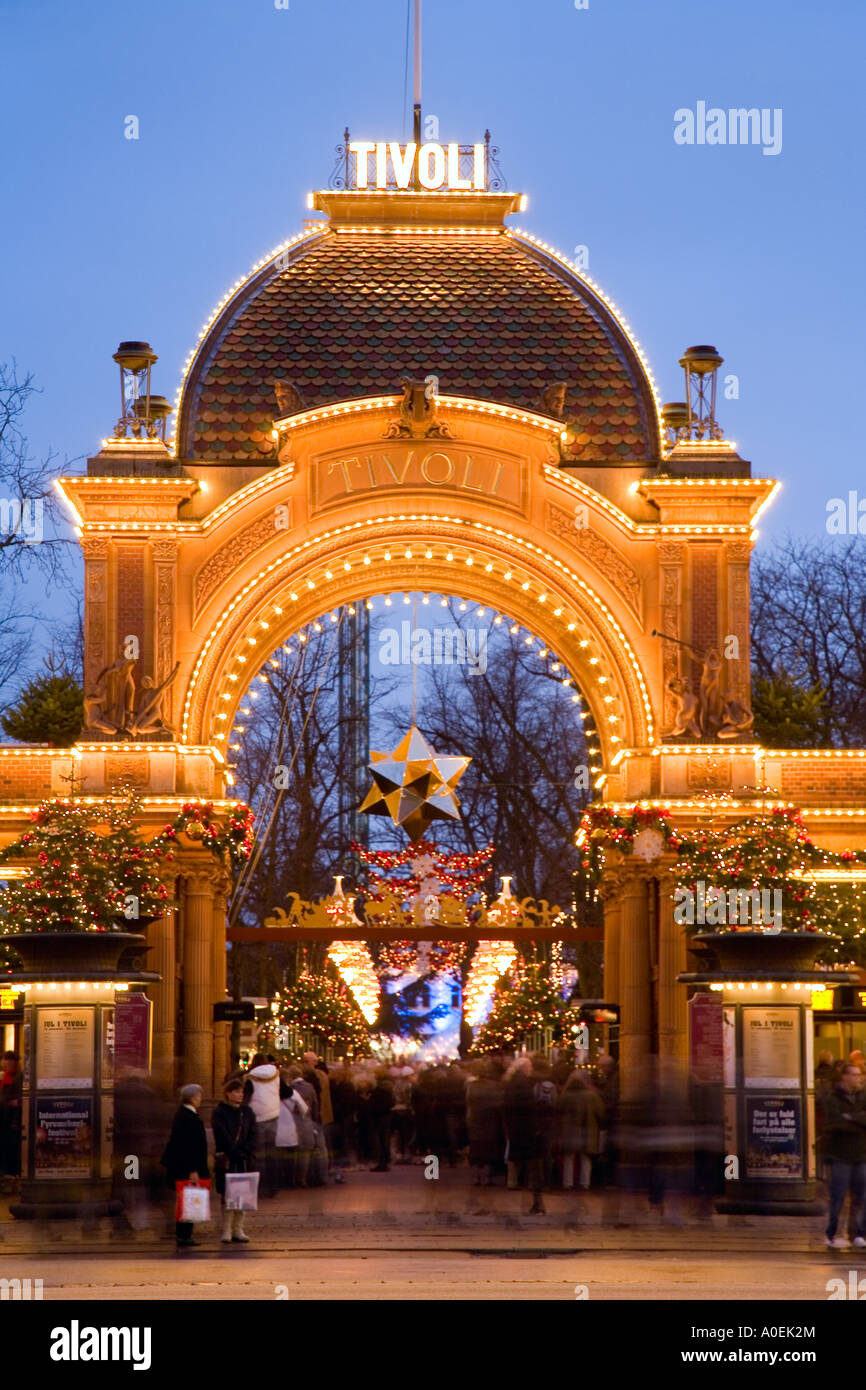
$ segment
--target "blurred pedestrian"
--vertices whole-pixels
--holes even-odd
[[[394,1104],[394,1093],[385,1068],[376,1072],[375,1084],[370,1094],[370,1118],[377,1162],[371,1171],[378,1172],[389,1171],[391,1153],[390,1146],[391,1124],[391,1114]]]
[[[604,1105],[597,1091],[582,1072],[576,1070],[571,1073],[559,1098],[557,1106],[560,1151],[562,1155],[562,1185],[565,1190],[573,1190],[576,1164],[578,1183],[583,1191],[589,1190],[591,1183],[593,1159],[598,1155],[601,1130],[604,1119]]]
[[[283,1079],[303,1101],[306,1109],[295,1109],[294,1116],[298,1137],[293,1176],[293,1185],[306,1190],[310,1184],[310,1173],[311,1163],[317,1140],[316,1129],[313,1114],[317,1101],[316,1091],[311,1083],[305,1080],[300,1067],[292,1064],[283,1074]]]
[[[244,1210],[229,1210],[226,1206],[226,1174],[256,1172],[255,1157],[257,1141],[256,1117],[252,1109],[244,1100],[244,1081],[242,1077],[229,1077],[223,1088],[223,1099],[214,1109],[212,1120],[215,1150],[216,1190],[223,1200],[223,1229],[221,1239],[224,1243],[249,1243],[249,1237],[244,1230]]]
[[[4,1180],[4,1187],[12,1186],[20,1173],[20,1161],[22,1118],[22,1080],[19,1055],[10,1050],[3,1053],[0,1069],[0,1172]]]
[[[504,1115],[506,1142],[507,1187],[512,1190],[518,1189],[524,1181],[527,1162],[538,1154],[537,1136],[536,1132],[531,1060],[527,1054],[517,1058],[506,1073],[504,1084]]]
[[[198,1113],[203,1097],[203,1088],[194,1083],[183,1087],[180,1093],[180,1105],[175,1114],[169,1139],[160,1163],[165,1167],[172,1185],[185,1180],[196,1186],[208,1178],[208,1151],[205,1127]],[[200,1244],[192,1238],[193,1223],[176,1221],[176,1239],[178,1248],[186,1248]]]
[[[531,1074],[533,1105],[533,1120],[535,1132],[535,1151],[527,1166],[527,1183],[533,1195],[533,1202],[529,1214],[545,1214],[543,1192],[550,1186],[551,1180],[556,1120],[557,1089],[552,1077],[552,1069],[545,1056],[539,1054],[533,1057]]]
[[[297,1160],[299,1145],[298,1120],[308,1115],[309,1108],[300,1093],[290,1083],[287,1073],[283,1071],[280,1078],[280,1113],[278,1119],[275,1144],[277,1153],[277,1174],[279,1186],[289,1187],[294,1185],[297,1169]]]
[[[158,1172],[160,1150],[166,1122],[166,1107],[149,1082],[145,1072],[131,1068],[116,1080],[114,1095],[114,1118],[115,1194],[124,1202],[124,1211],[118,1219],[117,1232],[146,1229],[149,1223],[149,1203],[158,1199],[163,1176]],[[135,1169],[130,1169],[129,1158],[135,1159]]]
[[[412,1107],[412,1068],[408,1066],[391,1068],[391,1073],[394,1096],[394,1105],[391,1115],[392,1133],[394,1138],[397,1160],[401,1164],[411,1163],[410,1150],[414,1129],[414,1117]]]
[[[486,1056],[475,1064],[475,1074],[466,1084],[466,1116],[469,1145],[469,1162],[474,1171],[474,1185],[492,1186],[495,1168],[502,1160],[505,1142],[502,1083],[494,1077],[494,1064]]]
[[[829,1248],[846,1249],[851,1241],[837,1233],[841,1214],[847,1196],[849,1200],[848,1230],[854,1245],[860,1248],[866,1247],[866,1222],[864,1218],[864,1201],[866,1197],[866,1096],[862,1089],[862,1074],[857,1066],[845,1064],[838,1083],[826,1099],[824,1110],[824,1124],[823,1155],[829,1166],[829,1210],[826,1239]]]
[[[276,1155],[276,1131],[280,1111],[279,1072],[277,1066],[260,1053],[255,1053],[247,1073],[244,1099],[254,1113],[257,1129],[257,1139],[261,1170],[261,1195],[265,1197],[275,1196],[277,1192]]]

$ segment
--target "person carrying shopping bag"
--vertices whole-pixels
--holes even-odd
[[[241,1210],[229,1210],[226,1199],[226,1174],[255,1172],[255,1153],[257,1141],[257,1126],[254,1112],[244,1101],[244,1079],[240,1076],[230,1076],[223,1086],[223,1099],[214,1109],[212,1120],[215,1148],[216,1189],[223,1201],[223,1229],[221,1240],[225,1243],[249,1243],[249,1237],[243,1229],[245,1211]]]
[[[208,1186],[208,1153],[205,1127],[198,1113],[203,1097],[203,1088],[195,1083],[183,1087],[180,1093],[180,1106],[175,1115],[169,1140],[161,1160],[173,1184],[188,1182],[195,1186]],[[176,1238],[178,1250],[200,1244],[192,1239],[193,1222],[176,1220]]]

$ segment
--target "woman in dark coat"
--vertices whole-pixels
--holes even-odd
[[[172,1184],[182,1181],[190,1181],[195,1184],[208,1176],[208,1156],[206,1130],[198,1112],[203,1096],[203,1089],[195,1083],[184,1087],[180,1094],[180,1107],[175,1115],[169,1140],[161,1161],[167,1172]],[[192,1240],[192,1222],[176,1222],[176,1236],[178,1248],[185,1248],[199,1243]]]
[[[223,1232],[220,1240],[226,1243],[249,1243],[249,1238],[243,1230],[244,1211],[228,1211],[225,1206],[226,1173],[255,1172],[255,1153],[257,1138],[256,1119],[252,1108],[244,1102],[244,1077],[236,1076],[228,1079],[223,1088],[224,1099],[215,1107],[212,1118],[215,1149],[216,1190],[223,1199]]]

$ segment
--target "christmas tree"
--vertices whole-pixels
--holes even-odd
[[[545,964],[520,961],[514,970],[500,980],[495,989],[490,1013],[475,1039],[474,1050],[481,1052],[495,1052],[512,1049],[523,1041],[526,1034],[561,1025],[565,1010],[563,999]]]
[[[317,976],[305,972],[277,998],[277,1009],[271,1022],[262,1031],[262,1040],[278,1036],[277,1030],[282,1026],[316,1033],[329,1044],[342,1044],[348,1051],[356,1052],[364,1050],[369,1040],[369,1029],[363,1014],[349,991],[326,976]]]
[[[1,929],[4,934],[41,931],[108,931],[134,925],[137,919],[159,915],[168,905],[169,893],[160,876],[172,854],[164,844],[141,844],[133,830],[139,799],[129,792],[110,805],[107,813],[76,798],[46,800],[31,815],[31,828],[0,853],[0,864],[24,859],[30,871],[26,877],[12,880],[0,896]],[[107,833],[99,833],[96,827],[107,825]]]

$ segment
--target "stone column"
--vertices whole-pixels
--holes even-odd
[[[602,890],[604,913],[603,997],[606,1003],[618,1004],[620,997],[620,975],[619,962],[621,927],[621,904],[617,895],[619,886],[618,878],[606,877]],[[605,1050],[610,1053],[611,1025],[604,1024]]]
[[[645,874],[630,873],[625,879],[621,894],[621,921],[619,970],[621,1017],[620,1040],[620,1063],[622,1078],[622,1093],[626,1097],[640,1089],[641,1079],[645,1073],[650,1045],[650,972],[648,886]]]
[[[147,934],[148,943],[147,968],[161,975],[161,983],[148,985],[147,993],[153,1002],[152,1025],[152,1071],[157,1084],[171,1091],[176,1083],[175,1039],[178,999],[177,994],[176,917],[172,910],[150,924]]]
[[[226,995],[227,962],[226,957],[226,898],[229,885],[227,877],[223,876],[214,884],[213,914],[211,937],[211,1003],[224,1002]],[[230,1068],[230,1023],[223,1022],[213,1024],[213,1068],[214,1084],[218,1086]]]
[[[213,1084],[212,961],[212,939],[214,910],[214,875],[200,872],[186,876],[183,905],[184,919],[183,969],[184,989],[183,1083],[198,1082],[208,1095],[213,1094]]]
[[[678,975],[687,969],[685,926],[675,921],[673,895],[677,880],[664,874],[659,881],[659,976],[658,999],[659,1029],[659,1054],[661,1058],[688,1060],[687,988],[677,982]]]
[[[604,896],[604,948],[603,971],[603,990],[605,1002],[618,1003],[620,998],[620,950],[622,907],[620,899],[616,896]]]

